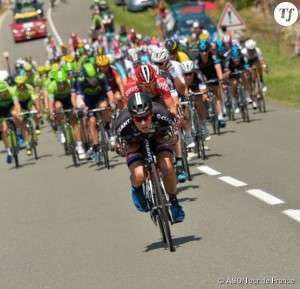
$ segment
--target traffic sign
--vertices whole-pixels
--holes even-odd
[[[218,25],[218,27],[225,26],[227,27],[227,30],[240,30],[245,28],[245,23],[240,16],[234,7],[231,3],[226,3],[226,4],[220,18]]]

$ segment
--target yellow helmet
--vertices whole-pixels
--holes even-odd
[[[27,79],[27,77],[23,75],[18,75],[15,79],[16,84],[18,85],[22,85],[26,83]]]
[[[50,64],[46,64],[44,67],[44,70],[47,74],[51,69],[51,65]]]
[[[63,60],[67,63],[72,63],[74,60],[75,59],[73,55],[72,54],[68,54],[64,56],[63,55]]]
[[[27,72],[32,70],[32,65],[30,63],[26,62],[25,62],[23,66],[25,71]]]
[[[199,35],[198,39],[199,37],[199,40],[209,40],[209,34],[204,32],[203,32]]]
[[[110,64],[110,60],[109,60],[108,56],[104,55],[99,55],[101,56],[97,56],[96,61],[97,65],[100,66],[106,66]]]
[[[41,65],[37,67],[37,69],[38,73],[43,74],[46,70],[45,71],[45,66]]]
[[[52,65],[52,69],[50,70],[57,71],[59,70],[59,64],[57,63],[53,63]]]

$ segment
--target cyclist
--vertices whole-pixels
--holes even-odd
[[[260,80],[263,86],[263,91],[265,92],[267,88],[266,87],[264,83],[263,74],[263,70],[267,70],[267,65],[263,57],[261,50],[257,47],[256,43],[253,39],[249,39],[245,42],[245,46],[242,50],[243,55],[246,57],[251,68],[255,65],[257,67]]]
[[[124,94],[123,83],[121,77],[117,71],[117,70],[110,62],[110,60],[107,55],[99,55],[96,59],[97,66],[98,66],[100,70],[106,77],[110,87],[114,95],[114,100],[118,103],[120,108],[122,108],[122,99]]]
[[[249,66],[246,59],[241,52],[241,50],[237,45],[233,45],[230,51],[229,58],[226,63],[225,70],[225,74],[228,73],[231,81],[230,80],[231,86],[232,94],[234,101],[235,112],[236,114],[240,112],[239,106],[238,104],[237,83],[237,79],[239,76],[229,74],[239,71],[244,71],[244,72],[241,76],[246,87],[249,88],[247,77],[247,72],[249,68]]]
[[[55,115],[55,119],[57,126],[57,131],[56,131],[58,142],[62,144],[66,142],[62,127],[63,123],[63,119],[62,110],[72,109],[76,107],[76,97],[72,96],[72,85],[70,80],[68,80],[67,75],[64,70],[61,69],[54,74],[54,79],[49,83],[48,88],[49,107],[50,111],[50,115]],[[84,159],[86,156],[80,138],[78,126],[75,118],[73,113],[70,118],[70,121],[74,131],[75,138],[77,142],[76,146],[76,150],[78,154],[79,159]]]
[[[20,106],[22,110],[29,111],[33,110],[36,111],[39,106],[38,97],[32,86],[26,83],[28,77],[19,75],[15,79],[16,86],[14,87],[13,87],[12,91],[13,97],[17,98],[19,102]],[[28,133],[27,129],[22,120],[19,116],[16,124],[18,129],[16,130],[20,129],[25,140],[26,150],[27,155],[31,155],[32,153],[31,148],[28,141]],[[18,133],[18,140],[21,145],[22,145],[22,139],[21,134]],[[38,125],[38,121],[36,117],[35,122]],[[39,130],[39,128],[36,124],[36,129]]]
[[[151,56],[152,61],[157,65],[159,69],[159,73],[167,79],[169,80],[168,83],[172,88],[173,96],[178,107],[179,105],[179,98],[177,97],[183,98],[188,97],[189,93],[185,81],[181,65],[180,63],[176,61],[170,60],[170,56],[168,50],[163,47],[162,48],[158,48],[154,50]],[[188,148],[193,148],[195,145],[191,132],[191,124],[190,115],[187,109],[184,113],[185,121],[184,125],[185,131],[185,139]]]
[[[222,112],[223,102],[223,97],[221,88],[219,82],[223,82],[223,74],[222,70],[221,61],[213,52],[211,44],[205,40],[200,40],[198,46],[199,51],[199,55],[197,59],[197,63],[198,67],[207,80],[217,80],[216,84],[213,84],[212,87],[214,93],[216,97],[216,106],[215,108],[218,115],[218,119],[219,125],[223,129],[226,125]]]
[[[128,110],[123,110],[120,114],[117,120],[117,129],[118,135],[126,141],[127,164],[131,174],[130,178],[132,186],[131,191],[134,205],[140,212],[147,212],[149,209],[143,193],[143,184],[147,176],[144,165],[143,158],[143,152],[140,147],[140,140],[138,135],[148,135],[151,129],[156,132],[150,139],[151,146],[156,155],[158,166],[163,177],[164,185],[169,196],[171,206],[170,206],[172,217],[175,223],[184,221],[185,214],[182,208],[179,204],[176,195],[176,177],[173,162],[173,145],[176,141],[176,136],[171,132],[174,125],[174,120],[172,116],[164,106],[158,103],[152,101],[153,97],[145,93],[136,93],[130,95],[128,105]]]
[[[8,85],[6,81],[0,80],[0,130],[2,133],[2,137],[4,145],[5,148],[7,153],[6,157],[6,161],[9,165],[12,161],[12,154],[11,150],[9,146],[8,135],[8,129],[7,124],[1,119],[8,117],[13,116],[17,124],[18,118],[17,120],[17,115],[21,110],[20,105],[17,98],[16,98],[12,92],[12,88]]]
[[[195,96],[195,104],[199,119],[200,123],[200,129],[207,140],[209,137],[209,132],[207,126],[207,121],[208,115],[207,111],[205,107],[205,102],[208,101],[207,88],[201,72],[197,72],[195,68],[194,62],[190,60],[182,62],[182,68],[184,75],[185,81],[190,93],[202,93]]]
[[[201,24],[197,21],[195,21],[192,26],[191,31],[191,35],[188,39],[188,42],[189,46],[197,45],[197,43],[201,40],[207,40],[207,42],[210,38],[209,32],[205,29],[204,28],[202,24]]]
[[[177,41],[173,39],[167,39],[164,44],[166,49],[169,51],[170,55],[170,59],[173,60],[180,62],[183,62],[190,59],[188,55],[188,54],[183,51],[180,50],[179,47],[178,41]]]
[[[98,108],[104,109],[115,108],[114,95],[108,83],[107,79],[103,73],[97,73],[96,67],[88,62],[83,65],[81,72],[81,76],[78,80],[75,87],[75,91],[72,93],[80,99],[82,103],[81,107],[90,110]],[[100,151],[98,132],[96,124],[96,118],[94,114],[89,117],[88,121],[88,125],[91,131],[92,143],[92,148],[91,152],[96,153]],[[113,146],[115,139],[111,132],[110,128],[112,116],[110,110],[108,110],[101,112],[101,118],[105,123],[105,127],[109,136],[110,136],[110,141]]]
[[[170,89],[165,78],[157,74],[156,69],[152,65],[149,64],[145,65],[137,65],[135,68],[135,77],[129,78],[127,82],[124,87],[124,101],[126,105],[129,98],[133,93],[138,92],[144,92],[152,94],[153,101],[163,103],[173,115],[176,115],[177,109],[174,101],[172,97]]]

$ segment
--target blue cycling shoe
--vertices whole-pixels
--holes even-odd
[[[140,188],[136,188],[132,186],[131,188],[132,198],[134,204],[137,210],[141,212],[148,212],[149,210],[149,208],[147,202],[143,193],[143,191],[142,187]]]
[[[178,223],[183,221],[185,217],[185,213],[183,209],[179,204],[177,200],[172,202],[171,203],[170,209],[172,217],[174,223]]]
[[[11,164],[13,159],[13,158],[11,154],[7,154],[6,158],[6,162],[7,164]]]
[[[188,177],[187,173],[184,171],[182,167],[176,167],[176,176],[177,180],[179,183],[183,183],[186,182],[186,181]]]

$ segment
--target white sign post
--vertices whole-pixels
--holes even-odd
[[[238,13],[234,7],[231,3],[226,3],[226,4],[220,18],[218,25],[219,28],[226,25],[227,31],[235,31],[245,29],[246,26],[245,23]]]

